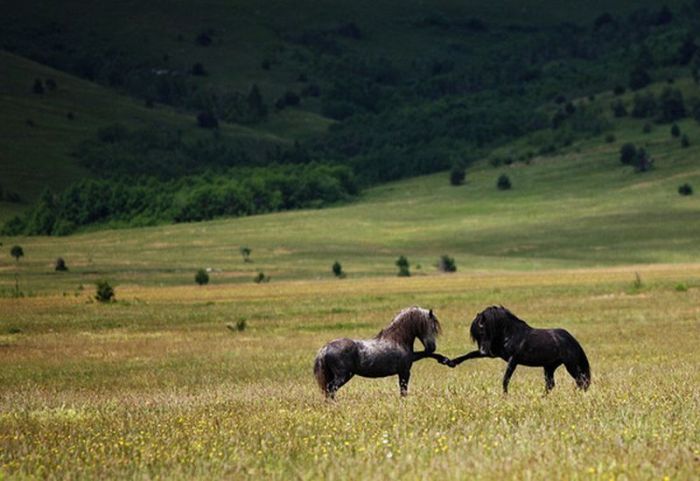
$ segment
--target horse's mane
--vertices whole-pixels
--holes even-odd
[[[390,340],[401,343],[411,343],[415,337],[420,336],[430,331],[434,323],[437,328],[437,333],[441,333],[441,327],[439,322],[436,317],[430,315],[431,311],[415,306],[404,309],[399,312],[388,326],[380,331],[375,337],[377,339]]]
[[[476,327],[479,320],[483,320],[488,332],[502,331],[509,327],[529,327],[525,321],[519,318],[506,308],[502,306],[496,306],[494,305],[487,308],[478,314],[472,323],[470,331],[470,335],[473,341],[478,341]]]

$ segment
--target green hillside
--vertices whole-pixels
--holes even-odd
[[[557,156],[537,156],[528,161],[494,167],[491,159],[484,159],[468,170],[464,186],[450,186],[447,172],[398,182],[368,190],[357,202],[332,208],[281,213],[218,221],[78,234],[67,238],[4,238],[4,248],[19,242],[27,254],[17,265],[28,290],[72,290],[95,279],[107,278],[118,284],[191,284],[196,268],[211,267],[213,283],[250,282],[259,271],[276,279],[332,278],[330,265],[338,259],[349,276],[393,276],[396,272],[395,261],[400,254],[408,257],[414,275],[437,274],[435,264],[443,253],[455,258],[459,271],[487,269],[538,269],[660,263],[696,262],[699,254],[698,195],[680,196],[677,191],[680,184],[700,185],[700,167],[696,161],[700,146],[700,127],[690,119],[678,124],[690,140],[690,147],[682,147],[679,139],[671,136],[667,126],[658,126],[648,133],[642,133],[643,120],[627,119],[616,124],[613,143],[597,138],[572,144]],[[638,173],[619,162],[620,144],[630,142],[646,148],[655,161],[652,171]],[[5,257],[1,280],[6,291],[14,284],[11,258]],[[63,256],[71,270],[65,274],[53,273],[53,260]],[[497,177],[504,172],[511,178],[512,190],[502,191],[496,188]],[[244,262],[238,249],[242,246],[251,247],[253,263]]]
[[[79,165],[74,153],[80,143],[93,137],[99,129],[117,123],[128,125],[132,130],[152,125],[163,125],[182,132],[185,139],[210,139],[212,134],[197,127],[194,115],[163,106],[148,108],[135,100],[100,86],[6,52],[0,51],[0,162],[0,184],[5,190],[18,193],[23,202],[0,202],[0,222],[25,208],[46,186],[57,192],[71,183],[91,174]],[[254,156],[258,156],[277,146],[288,146],[296,139],[322,133],[330,122],[314,114],[301,111],[285,111],[256,128],[233,124],[224,124],[217,130],[220,137]],[[44,84],[48,78],[55,82],[55,91],[44,87],[44,93],[38,94],[31,90],[36,78]]]

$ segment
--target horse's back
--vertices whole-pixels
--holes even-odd
[[[326,364],[332,365],[337,364],[352,365],[356,364],[359,356],[359,350],[355,341],[348,338],[340,338],[327,343],[318,353],[317,358],[323,359]]]

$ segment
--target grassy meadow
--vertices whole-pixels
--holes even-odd
[[[307,210],[203,223],[93,232],[58,238],[3,238],[0,276],[0,479],[208,479],[225,477],[235,479],[696,479],[700,463],[700,436],[697,351],[700,346],[700,274],[696,196],[680,197],[675,190],[681,182],[698,183],[695,143],[683,150],[663,127],[642,135],[639,121],[619,124],[614,144],[596,139],[573,145],[561,155],[495,168],[485,161],[468,170],[466,185],[450,187],[446,173],[389,184],[369,190],[356,202],[320,210]],[[535,326],[564,326],[580,340],[592,362],[593,384],[587,393],[578,392],[563,368],[556,374],[557,388],[546,397],[541,369],[519,367],[507,398],[501,394],[502,360],[476,360],[452,370],[427,359],[414,366],[409,398],[399,399],[397,379],[353,379],[332,403],[325,403],[310,370],[316,351],[330,339],[371,337],[402,308],[414,304],[433,308],[445,327],[437,349],[451,358],[472,348],[466,327],[479,309],[502,303]],[[654,171],[637,175],[616,160],[620,142],[629,140],[648,147],[656,160]],[[93,301],[95,280],[105,278],[116,286],[116,302],[104,305]],[[440,275],[434,266],[441,254],[455,257],[458,273]],[[397,278],[394,262],[401,253],[411,261],[412,278]],[[197,268],[211,267],[209,285],[198,287],[192,281]],[[495,188],[496,177],[504,171],[512,178],[513,190],[502,192]],[[15,262],[8,254],[11,245],[22,244],[26,256]],[[329,268],[337,258],[348,276],[335,280]],[[54,273],[53,261],[62,255],[70,271]],[[260,270],[273,279],[269,283],[253,284],[252,277]],[[680,127],[694,139],[699,127],[687,120]],[[249,245],[253,262],[244,263],[238,248]],[[16,274],[23,297],[12,297]]]
[[[697,363],[700,268],[698,264],[639,268],[641,285],[634,286],[634,276],[628,268],[610,268],[351,279],[189,286],[125,286],[118,291],[119,301],[106,306],[91,301],[88,291],[79,296],[47,295],[18,299],[0,298],[3,328],[0,338],[0,477],[11,479],[208,479],[225,477],[235,479],[694,479],[700,458],[700,431]],[[471,348],[466,325],[484,305],[502,302],[536,326],[564,326],[581,341],[592,363],[593,385],[587,393],[578,392],[563,368],[557,372],[555,390],[545,397],[541,370],[521,367],[515,372],[508,397],[501,395],[500,381],[505,365],[501,360],[477,360],[451,370],[428,359],[414,366],[409,398],[400,399],[396,378],[373,380],[355,378],[340,391],[336,403],[325,403],[310,371],[318,347],[335,337],[370,337],[389,321],[399,308],[413,304],[433,307],[444,326],[438,351],[453,357]],[[237,332],[225,326],[244,320],[247,328]]]

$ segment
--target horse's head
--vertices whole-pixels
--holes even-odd
[[[436,350],[436,338],[441,332],[441,326],[439,321],[430,308],[425,316],[424,322],[420,323],[418,331],[416,335],[424,346],[426,351],[431,353]]]
[[[504,323],[508,318],[509,311],[502,307],[492,306],[477,314],[471,324],[470,333],[472,340],[476,342],[481,353],[487,356],[496,357],[502,346],[504,341]]]

